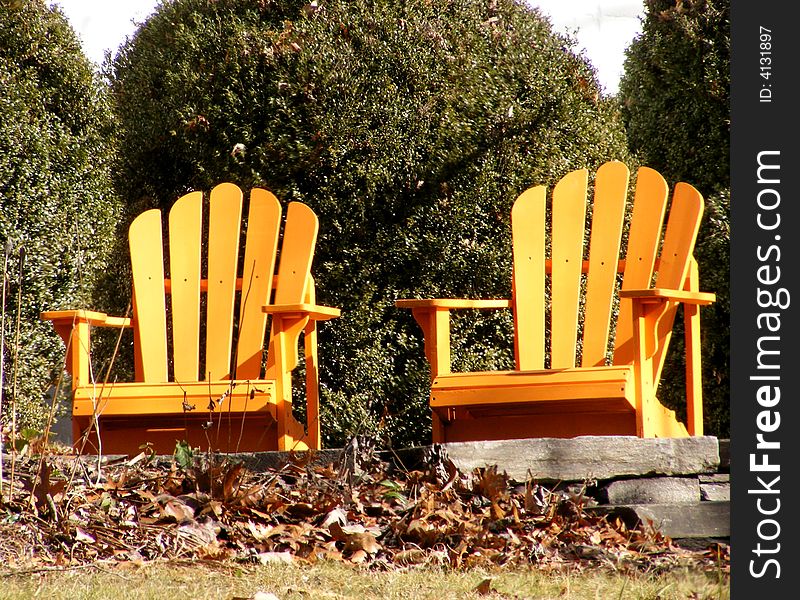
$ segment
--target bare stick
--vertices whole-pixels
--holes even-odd
[[[2,274],[2,315],[0,323],[0,502],[2,502],[3,496],[3,443],[2,428],[3,388],[5,381],[4,366],[5,368],[5,326],[6,304],[7,280],[7,271],[8,259],[12,249],[12,244],[9,239],[5,247],[4,260]]]
[[[24,264],[25,252],[24,247],[20,247],[19,252],[19,279],[18,283],[16,325],[14,348],[14,370],[12,386],[12,398],[11,402],[12,420],[12,426],[11,439],[12,443],[10,484],[13,491],[16,465],[16,456],[15,445],[17,433],[17,425],[16,421],[17,413],[17,382],[19,367],[19,340],[21,320],[21,307],[24,270]]]

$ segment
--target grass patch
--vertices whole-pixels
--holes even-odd
[[[10,600],[35,598],[62,599],[103,599],[107,598],[221,600],[252,598],[258,592],[271,593],[281,600],[333,599],[468,599],[472,598],[558,600],[724,600],[730,598],[728,575],[681,569],[658,574],[637,572],[623,573],[602,569],[549,571],[533,568],[455,571],[451,569],[417,568],[404,570],[378,571],[334,561],[323,561],[312,565],[290,564],[272,564],[256,567],[225,566],[199,562],[190,565],[172,564],[151,564],[143,566],[122,563],[105,570],[97,566],[91,568],[44,572],[40,571],[4,574],[0,588],[0,598]]]

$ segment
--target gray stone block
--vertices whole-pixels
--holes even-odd
[[[701,490],[699,480],[695,477],[660,477],[654,478],[629,479],[614,481],[605,486],[605,491],[610,505],[629,504],[662,504],[673,503],[684,504],[697,502],[701,500]]]
[[[719,469],[720,471],[729,472],[730,470],[730,439],[720,439],[719,442],[720,462]]]
[[[229,460],[236,462],[242,462],[246,468],[256,472],[272,469],[279,469],[292,461],[291,453],[287,452],[273,451],[268,452],[240,453],[223,455]],[[337,464],[341,458],[343,450],[339,449],[325,449],[312,452],[310,457],[309,464],[324,466],[331,463]],[[297,455],[301,456],[305,453],[301,452]]]
[[[532,478],[542,481],[582,481],[588,479],[611,479],[619,477],[653,475],[690,475],[716,471],[719,463],[718,439],[710,436],[668,439],[644,439],[628,436],[585,436],[570,439],[550,438],[473,442],[457,442],[443,444],[449,455],[459,469],[469,471],[477,467],[496,465],[513,479],[523,481]]]
[[[635,527],[641,524],[650,524],[664,534],[672,538],[730,538],[730,502],[698,502],[691,504],[658,504],[640,505],[602,506],[585,509],[590,513],[606,515],[610,518],[618,517],[629,527]]]
[[[730,474],[713,474],[711,475],[700,475],[699,480],[702,500],[711,501],[730,501]]]

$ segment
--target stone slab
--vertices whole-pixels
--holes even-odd
[[[613,505],[636,504],[688,504],[697,502],[701,500],[701,486],[697,477],[658,477],[656,478],[644,478],[617,480],[609,483],[604,488],[607,503]]]
[[[476,468],[496,465],[500,471],[505,471],[511,479],[522,482],[532,478],[542,482],[582,482],[588,480],[608,480],[620,477],[636,477],[658,475],[692,475],[715,472],[719,464],[719,452],[717,438],[709,436],[673,439],[645,439],[629,436],[587,436],[570,439],[554,438],[449,443],[436,446],[444,450],[462,472],[469,472]],[[242,460],[248,468],[256,471],[269,468],[279,468],[291,460],[288,452],[256,452],[226,455],[229,460]],[[426,457],[434,447],[423,446],[419,447],[378,452],[383,459],[393,461],[404,469],[424,467]],[[311,461],[317,464],[338,463],[342,457],[343,448],[313,451]],[[125,457],[104,456],[107,461],[125,460]]]
[[[288,452],[270,451],[268,452],[240,453],[223,455],[228,459],[235,462],[241,461],[247,469],[257,472],[272,469],[279,469],[291,462],[293,456]],[[342,457],[343,449],[326,449],[313,451],[309,459],[309,464],[325,466],[332,463],[335,464],[339,463]],[[299,457],[305,454],[301,452],[295,454]]]
[[[514,480],[523,481],[533,478],[540,481],[583,481],[589,479],[602,480],[630,476],[665,475],[691,475],[716,471],[719,464],[719,451],[717,438],[709,436],[683,438],[645,439],[629,436],[585,436],[570,439],[546,438],[476,442],[457,442],[441,444],[458,468],[467,473],[477,467],[496,465]]]
[[[730,502],[698,502],[693,504],[654,504],[644,505],[602,506],[587,508],[587,512],[609,516],[610,518],[619,517],[629,527],[635,527],[642,523],[650,523],[664,534],[672,538],[730,538]]]
[[[726,473],[724,474],[708,474],[699,476],[701,495],[702,500],[713,501],[730,501],[730,475]]]
[[[720,461],[719,470],[725,472],[730,472],[730,439],[720,439],[719,443]]]

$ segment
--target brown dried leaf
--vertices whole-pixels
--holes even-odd
[[[168,520],[171,519],[178,523],[182,523],[194,519],[194,511],[191,507],[176,499],[167,501],[162,510],[162,517]]]
[[[403,538],[416,543],[423,547],[429,547],[437,543],[441,536],[439,531],[429,523],[420,519],[414,519],[409,524]]]
[[[337,523],[342,526],[347,523],[347,515],[345,511],[340,507],[336,507],[327,513],[319,527],[328,528],[334,523]]]
[[[489,578],[490,579],[485,579],[476,587],[474,591],[480,596],[484,596],[488,595],[492,593],[492,589],[491,588],[493,579]]]
[[[223,492],[223,499],[228,502],[235,499],[239,490],[242,472],[244,467],[242,463],[236,463],[231,465],[224,474],[222,490]]]
[[[505,512],[496,500],[493,500],[491,506],[491,513],[492,519],[496,520],[500,520],[505,518]]]
[[[497,473],[497,466],[493,465],[484,469],[476,469],[476,478],[474,486],[474,490],[492,501],[506,498],[508,489],[508,477],[506,473]]]
[[[350,534],[345,544],[344,551],[363,551],[369,554],[375,554],[380,551],[381,547],[374,536],[367,532],[363,533],[358,533]]]
[[[393,558],[394,562],[399,565],[404,566],[422,564],[426,562],[427,556],[424,550],[417,548],[412,548],[412,549],[401,551],[395,554]]]
[[[272,537],[279,535],[283,530],[282,526],[275,527],[268,525],[257,524],[251,521],[248,521],[245,526],[248,531],[256,541],[261,542],[266,541]]]
[[[291,516],[295,518],[304,519],[314,515],[318,512],[311,504],[303,502],[299,502],[287,506],[286,512]]]
[[[366,531],[353,531],[354,527],[347,527],[351,531],[347,531],[338,523],[335,522],[330,525],[329,530],[334,539],[344,543],[343,552],[355,552],[362,550],[370,554],[376,554],[381,548],[374,535]]]

